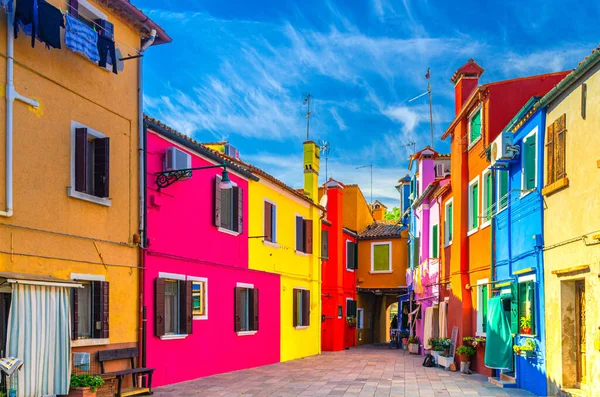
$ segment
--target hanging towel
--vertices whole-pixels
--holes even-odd
[[[0,370],[9,376],[13,374],[16,370],[20,369],[23,365],[23,361],[17,358],[11,357],[6,357],[8,358],[4,358],[0,359]]]
[[[68,14],[66,15],[66,24],[65,43],[66,47],[75,52],[81,53],[87,57],[93,62],[98,62],[100,58],[97,45],[98,39],[98,33],[91,28],[75,18]]]
[[[500,297],[493,297],[488,300],[488,308],[485,352],[484,363],[486,367],[496,369],[512,369],[513,354],[512,343],[513,341],[509,322]]]
[[[448,333],[447,332],[447,303],[445,302],[440,302],[439,305],[439,338],[447,338]]]
[[[59,49],[61,48],[60,28],[65,28],[64,18],[62,12],[57,8],[43,0],[40,0],[38,7],[39,20],[38,31],[38,36],[39,40],[45,43],[48,49],[51,47]]]
[[[76,352],[74,353],[73,354],[73,366],[80,370],[85,372],[89,371],[90,365],[90,353],[82,352]]]
[[[430,306],[425,309],[424,329],[423,334],[423,345],[424,349],[430,349],[433,347],[429,344],[429,340],[433,335],[433,324],[434,312],[433,314],[434,309]]]

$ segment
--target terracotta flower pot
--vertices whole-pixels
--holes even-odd
[[[96,397],[96,391],[92,392],[91,388],[87,387],[88,388],[75,387],[77,388],[70,388],[69,392],[68,397]]]
[[[460,353],[459,358],[461,362],[466,362],[464,363],[470,362],[470,356],[465,354],[461,354]]]

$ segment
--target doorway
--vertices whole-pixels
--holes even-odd
[[[580,280],[575,283],[575,290],[576,314],[575,313],[576,324],[577,358],[578,356],[577,365],[577,385],[579,388],[586,383],[586,301],[585,280]]]

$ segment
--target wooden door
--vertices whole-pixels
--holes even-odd
[[[579,387],[586,382],[586,311],[585,288],[585,280],[576,281],[576,325],[577,355],[578,359],[577,364],[577,382]]]

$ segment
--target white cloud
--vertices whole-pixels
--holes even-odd
[[[330,112],[338,126],[338,127],[341,131],[345,131],[348,127],[347,126],[335,107],[331,107],[333,108],[330,108]]]
[[[511,51],[507,52],[505,56],[500,56],[498,59],[500,68],[506,76],[511,76],[530,75],[536,73],[543,73],[565,71],[576,67],[578,62],[586,56],[594,46],[589,44],[585,45],[579,45],[569,44],[564,46],[551,49],[525,53],[518,53]]]

